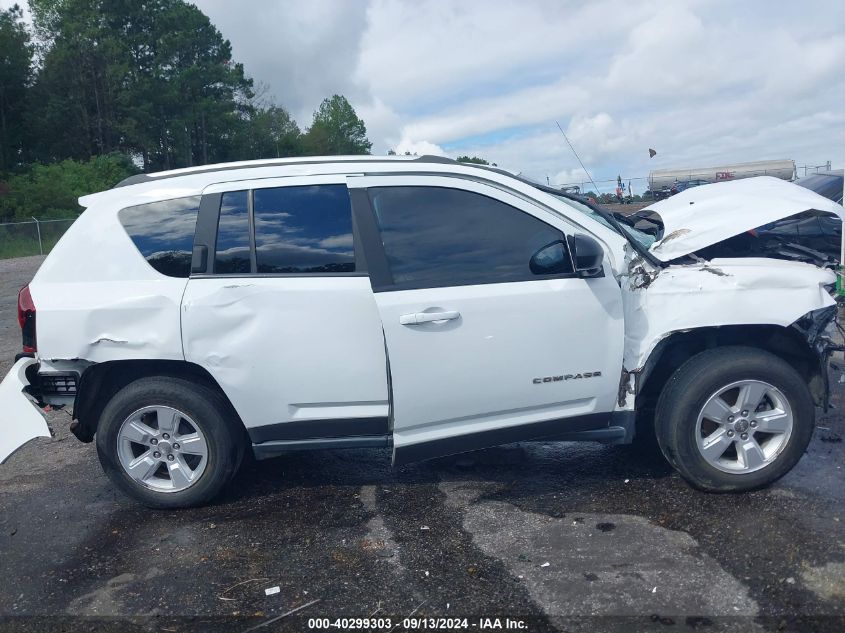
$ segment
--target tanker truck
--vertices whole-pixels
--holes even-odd
[[[778,160],[757,161],[708,167],[677,169],[663,169],[651,171],[648,178],[649,182],[649,187],[652,192],[658,192],[665,188],[670,188],[676,183],[684,183],[693,181],[697,184],[701,184],[740,179],[757,176],[771,176],[785,180],[794,180],[796,172],[794,160],[784,159]]]

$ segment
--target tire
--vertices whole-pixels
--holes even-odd
[[[637,411],[635,423],[635,431],[634,438],[630,446],[637,453],[645,457],[660,457],[662,454],[656,435],[655,426],[655,405]]]
[[[217,392],[201,384],[175,377],[155,376],[135,380],[118,391],[105,406],[99,421],[96,438],[98,456],[105,473],[118,488],[139,502],[151,508],[168,509],[202,506],[212,500],[238,469],[245,449],[242,430],[227,401]],[[137,463],[134,478],[127,467]],[[185,447],[178,442],[184,439]]]
[[[682,365],[668,381],[658,401],[655,424],[660,449],[672,466],[696,489],[714,492],[739,492],[757,489],[773,483],[792,469],[806,450],[814,429],[815,406],[805,380],[787,362],[772,354],[755,348],[738,346],[713,349],[697,354]],[[742,406],[743,402],[754,402],[761,393],[760,405],[754,410]]]

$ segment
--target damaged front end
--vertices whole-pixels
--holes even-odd
[[[621,279],[625,317],[625,351],[617,407],[624,411],[650,405],[649,399],[656,394],[642,393],[656,375],[660,384],[688,358],[705,349],[721,346],[751,346],[770,351],[790,362],[805,378],[817,405],[826,409],[829,405],[828,362],[833,352],[845,350],[836,331],[838,304],[834,297],[836,276],[830,269],[793,261],[765,258],[738,258],[706,260],[689,256],[684,262],[655,266],[627,248],[627,272]]]
[[[838,310],[835,273],[844,214],[842,206],[796,185],[773,178],[761,177],[697,187],[645,208],[656,228],[651,245],[635,244],[630,234],[626,254],[626,268],[620,279],[626,323],[624,366],[619,395],[619,408],[630,408],[644,381],[667,347],[691,353],[717,345],[751,345],[776,352],[800,365],[817,403],[827,409],[829,398],[827,363],[832,352],[845,350],[834,330]]]
[[[818,362],[818,374],[816,374],[819,384],[810,384],[811,391],[821,395],[821,406],[826,412],[829,407],[830,388],[829,384],[828,365],[831,355],[837,351],[845,351],[845,345],[834,342],[835,330],[838,326],[837,319],[839,304],[808,312],[789,327],[799,332],[815,355]]]
[[[839,246],[840,234],[832,232],[829,239],[819,237],[816,241],[806,237],[773,231],[760,227],[698,250],[686,257],[708,260],[719,258],[745,258],[754,257],[796,261],[813,265],[822,268],[835,269],[839,263]]]
[[[702,259],[750,257],[773,257],[804,261],[818,265],[839,258],[844,211],[841,205],[797,185],[770,177],[757,177],[696,187],[642,209],[638,214],[650,217],[656,229],[652,236],[658,239],[649,248],[650,254],[663,263],[675,262],[693,253]]]

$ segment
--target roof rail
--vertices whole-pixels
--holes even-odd
[[[456,164],[455,160],[446,157],[433,155],[425,155],[411,158],[403,156],[376,157],[369,155],[363,155],[358,157],[303,157],[302,160],[275,159],[213,164],[194,169],[182,170],[175,170],[171,172],[159,172],[159,174],[137,174],[126,178],[117,183],[113,188],[128,186],[184,176],[224,171],[279,166],[317,164],[336,162],[352,163],[385,161],[401,160],[406,162],[452,164]]]

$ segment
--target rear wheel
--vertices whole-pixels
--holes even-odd
[[[768,485],[784,475],[797,463],[809,443],[814,425],[814,402],[804,379],[781,358],[755,348],[728,347],[705,351],[690,359],[669,380],[659,400],[656,418],[656,433],[661,450],[672,465],[696,488],[711,491],[745,491]]]
[[[228,404],[218,393],[202,385],[172,377],[149,377],[132,382],[117,393],[104,408],[97,430],[98,455],[105,472],[119,488],[147,506],[161,508],[175,508],[201,505],[210,501],[231,478],[237,469],[243,453],[242,435],[228,411]]]

